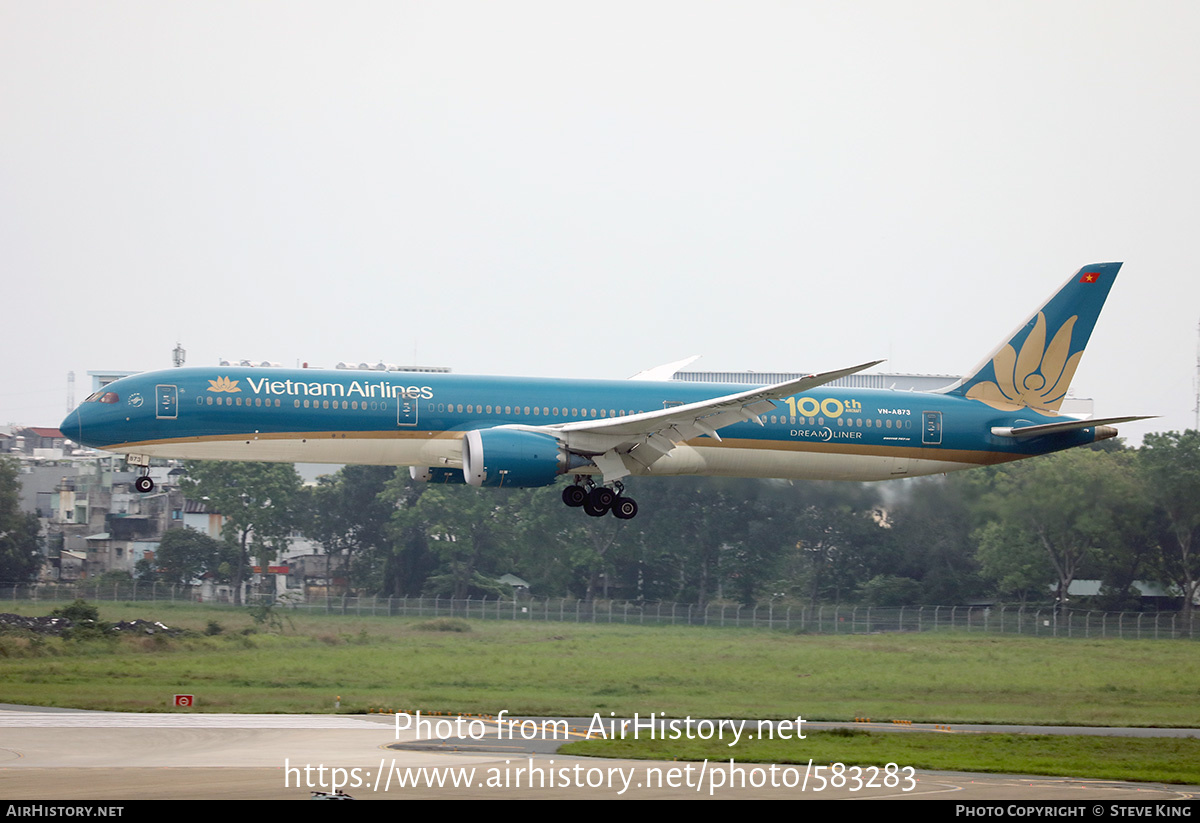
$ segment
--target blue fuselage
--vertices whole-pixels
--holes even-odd
[[[117,381],[84,402],[61,424],[64,436],[90,447],[151,457],[461,467],[463,434],[469,431],[514,426],[551,430],[558,424],[617,418],[722,396],[749,387],[724,384],[494,377],[435,373],[222,367],[173,369],[136,375]],[[994,435],[992,428],[1034,425],[1064,420],[1025,408],[1006,411],[958,395],[824,387],[774,401],[775,409],[753,420],[722,427],[719,438],[690,438],[641,474],[874,480],[937,473],[1057,451],[1094,441],[1094,427],[1023,439]],[[574,465],[562,473],[592,474],[595,468]]]

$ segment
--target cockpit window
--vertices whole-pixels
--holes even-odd
[[[89,396],[84,402],[97,402],[109,404],[113,404],[119,402],[119,397],[116,392],[108,391],[100,391]]]

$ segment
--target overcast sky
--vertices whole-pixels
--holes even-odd
[[[696,2],[144,2],[0,0],[0,259],[4,269],[0,422],[57,426],[66,410],[67,371],[76,372],[76,401],[89,392],[88,370],[168,368],[177,341],[193,366],[242,357],[329,366],[343,359],[443,365],[462,373],[618,378],[695,353],[704,370],[826,370],[886,357],[885,370],[962,374],[1084,263],[1126,261],[1073,384],[1101,416],[1159,413],[1163,419],[1121,427],[1134,443],[1147,431],[1194,427],[1200,280],[1188,250],[1200,226],[1200,4],[1192,2]]]

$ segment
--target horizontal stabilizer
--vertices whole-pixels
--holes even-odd
[[[1033,425],[1013,427],[993,427],[990,432],[996,436],[1023,439],[1101,426],[1112,425],[1143,419],[1151,419],[1156,416],[1127,416],[1120,417],[1097,419],[1070,420],[1048,424]]]

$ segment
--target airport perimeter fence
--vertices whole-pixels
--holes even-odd
[[[843,605],[796,606],[777,603],[754,606],[713,603],[705,605],[607,600],[588,601],[566,598],[516,598],[366,597],[347,595],[316,595],[305,598],[297,592],[279,601],[285,606],[304,612],[361,616],[434,618],[445,617],[510,621],[645,625],[691,625],[755,628],[817,634],[857,634],[948,630],[1053,637],[1154,639],[1199,637],[1196,612],[1188,624],[1179,612],[1109,612],[1015,605],[878,607]],[[194,603],[231,607],[230,603],[201,599],[195,587],[133,581],[98,583],[83,581],[75,583],[0,583],[0,610],[4,601],[70,601],[79,598],[102,601]]]

